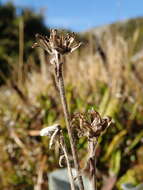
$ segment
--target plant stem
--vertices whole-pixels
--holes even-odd
[[[57,54],[56,57],[56,70],[57,68],[56,73],[57,71],[56,75],[58,83],[58,84],[60,95],[62,105],[65,118],[67,128],[70,142],[73,158],[74,164],[76,170],[79,188],[79,190],[84,190],[83,180],[80,172],[80,168],[78,160],[78,157],[75,144],[74,138],[73,136],[71,127],[70,122],[70,115],[68,109],[67,102],[65,94],[65,90],[63,77],[62,72],[62,65],[63,65],[60,59],[61,58],[59,54]]]
[[[23,64],[24,50],[24,25],[23,20],[21,17],[19,24],[19,61],[18,76],[18,80],[20,87],[22,85],[23,81]]]
[[[91,184],[91,190],[97,190],[97,186],[96,173],[96,159],[95,155],[96,153],[97,139],[95,140],[91,139],[88,141],[89,147],[89,164],[90,170]]]
[[[62,134],[60,142],[61,146],[63,150],[67,165],[69,179],[71,187],[71,190],[75,190],[75,186],[73,177],[72,172],[72,170],[69,159],[68,154],[67,148],[64,140],[63,134]]]

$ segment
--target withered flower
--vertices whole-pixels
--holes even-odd
[[[87,113],[78,113],[73,117],[72,121],[72,125],[78,132],[79,136],[85,136],[89,138],[99,137],[104,130],[110,126],[111,122],[112,122],[110,117],[105,117],[101,118],[100,114],[96,111],[92,109]]]
[[[62,54],[62,55],[73,52],[75,50],[82,44],[81,42],[77,42],[75,38],[75,34],[74,33],[68,34],[70,33],[64,34],[63,34],[59,32],[55,29],[52,29],[50,32],[50,37],[39,35],[41,34],[36,34],[36,43],[31,47],[40,47],[44,49],[46,51],[51,55],[54,55],[56,53]]]

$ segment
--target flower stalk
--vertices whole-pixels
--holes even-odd
[[[96,168],[96,150],[98,139],[96,138],[95,140],[91,139],[93,140],[88,140],[88,144],[89,154],[88,162],[90,170],[89,175],[90,173],[91,185],[91,190],[97,190],[97,183]]]
[[[60,142],[62,149],[63,150],[67,165],[69,179],[71,187],[71,190],[75,190],[75,185],[73,176],[72,171],[71,165],[70,162],[68,153],[67,148],[65,143],[63,133],[61,136]]]
[[[58,84],[60,95],[62,105],[65,118],[67,128],[70,142],[73,158],[74,164],[76,170],[78,182],[79,188],[80,190],[84,190],[84,187],[82,177],[80,172],[80,168],[78,158],[78,156],[75,143],[70,123],[71,122],[70,115],[68,110],[67,99],[66,101],[65,90],[63,77],[62,70],[62,65],[63,65],[61,61],[60,63],[60,55],[55,56],[57,57],[57,64],[59,67],[57,70],[56,78],[58,82]]]

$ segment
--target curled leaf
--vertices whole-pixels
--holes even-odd
[[[65,158],[65,155],[61,155],[59,159],[59,166],[62,167],[63,167],[63,164],[62,163]]]
[[[54,125],[43,128],[40,132],[40,136],[52,136],[55,131],[60,130],[60,125],[58,124],[54,124]]]

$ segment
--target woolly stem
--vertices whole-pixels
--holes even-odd
[[[58,85],[59,89],[60,97],[62,105],[65,118],[67,128],[68,132],[69,138],[70,143],[73,157],[74,164],[76,171],[76,173],[78,181],[79,190],[84,190],[83,180],[80,172],[80,168],[78,159],[78,155],[76,149],[76,147],[70,123],[71,119],[70,121],[70,116],[67,104],[67,100],[65,94],[64,80],[63,77],[62,72],[62,68],[61,55],[57,53],[55,54],[56,56],[56,80],[58,81]]]
[[[71,190],[75,190],[75,186],[73,177],[72,173],[72,169],[70,163],[68,155],[67,147],[66,147],[63,135],[62,133],[61,137],[60,142],[62,149],[63,150],[67,165],[69,179],[71,187]]]
[[[91,186],[91,190],[97,190],[97,186],[96,171],[96,152],[97,142],[98,140],[89,139],[88,143],[89,147],[89,166],[90,170]]]

